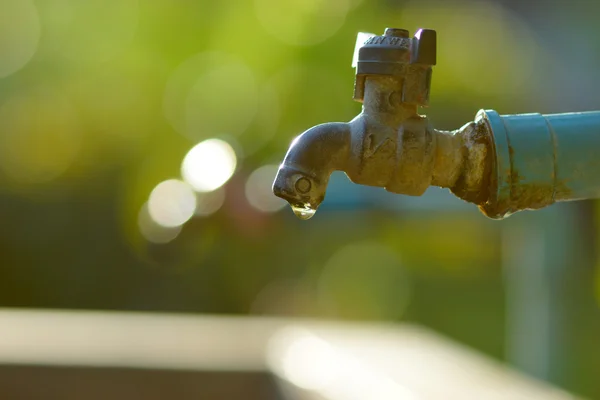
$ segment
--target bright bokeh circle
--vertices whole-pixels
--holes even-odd
[[[154,222],[163,227],[172,228],[180,226],[189,220],[194,214],[196,207],[196,197],[194,192],[188,184],[182,181],[174,179],[170,179],[160,183],[154,188],[149,197],[148,202],[148,211],[150,216]]]
[[[32,0],[0,0],[0,78],[8,76],[16,72],[25,66],[33,57],[37,49],[41,31],[37,8]]]
[[[181,167],[181,172],[184,179],[195,190],[199,192],[210,192],[215,190],[224,185],[231,177],[235,171],[237,163],[236,153],[228,143],[220,139],[208,139],[196,145],[186,154]]]

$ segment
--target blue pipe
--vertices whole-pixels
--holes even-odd
[[[534,210],[550,205],[555,202],[587,199],[600,197],[600,111],[543,115],[539,114],[501,115],[492,110],[481,110],[478,114],[477,120],[484,119],[492,135],[495,158],[490,197],[480,208],[489,218],[500,219],[522,210]]]

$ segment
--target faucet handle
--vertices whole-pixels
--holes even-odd
[[[436,65],[436,59],[437,35],[435,30],[427,29],[419,29],[415,34],[413,38],[413,48],[411,56],[411,63],[415,64]]]
[[[359,51],[363,44],[364,45],[366,41],[375,36],[377,36],[376,34],[372,33],[362,32],[358,32],[354,52],[351,66],[353,67],[351,68],[357,68],[358,63]]]
[[[415,104],[425,107],[429,105],[432,71],[432,66],[436,64],[437,35],[435,30],[427,29],[419,29],[415,34],[412,40],[411,47],[411,55],[410,66],[407,71],[402,94],[402,100],[404,103]]]
[[[397,28],[386,28],[384,34],[380,36],[372,34],[359,33],[352,66],[356,68],[354,95],[354,100],[362,102],[364,98],[365,81],[368,76],[391,76],[404,80],[404,87],[402,95],[402,102],[407,103],[427,106],[429,102],[429,95],[431,79],[431,67],[436,64],[436,31],[429,29],[419,29],[413,38],[409,38],[409,30]]]

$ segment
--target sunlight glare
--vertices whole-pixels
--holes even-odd
[[[235,152],[231,146],[225,141],[218,139],[208,139],[196,145],[188,152],[183,161],[181,171],[184,180],[198,192],[210,192],[215,190],[224,185],[231,177],[235,171],[237,160]]]
[[[191,187],[184,182],[175,179],[171,179],[162,182],[155,187],[151,193],[148,202],[148,211],[152,219],[158,224],[164,227],[171,228],[177,227],[182,225],[192,217],[196,208],[196,196]]]
[[[278,170],[278,165],[266,165],[261,167],[260,167],[251,173],[246,182],[245,189],[246,196],[251,206],[262,212],[271,213],[279,211],[287,205],[286,201],[275,196],[272,191],[272,184]]]

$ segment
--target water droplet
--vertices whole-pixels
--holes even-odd
[[[300,206],[296,206],[292,205],[291,207],[295,215],[299,218],[303,220],[307,220],[314,216],[315,212],[316,214],[316,209],[313,209],[306,205]]]

